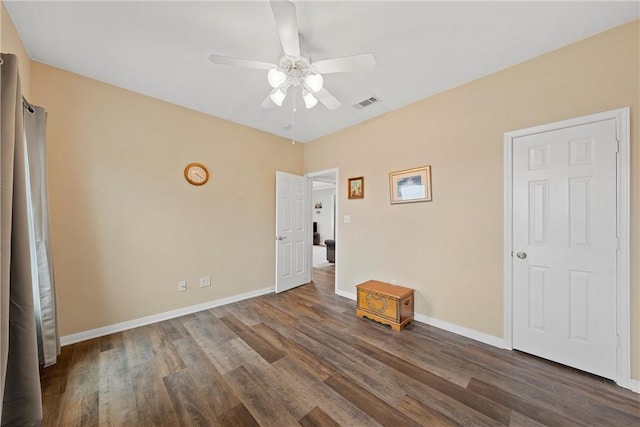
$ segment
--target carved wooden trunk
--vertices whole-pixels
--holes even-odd
[[[393,285],[388,283],[371,280],[356,286],[357,290],[357,302],[356,313],[358,317],[366,317],[384,324],[390,325],[395,330],[400,330],[407,324],[413,320],[414,312],[414,290],[409,288]]]

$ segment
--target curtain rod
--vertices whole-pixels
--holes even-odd
[[[35,110],[32,106],[26,99],[24,96],[22,96],[23,106],[27,108],[27,109],[30,113],[34,113],[35,111]]]

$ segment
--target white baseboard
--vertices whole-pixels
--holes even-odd
[[[503,338],[497,337],[460,326],[424,315],[416,313],[414,315],[414,320],[457,334],[498,348],[504,348],[504,342]]]
[[[504,339],[497,337],[473,330],[469,329],[424,315],[418,313],[414,313],[414,320],[423,323],[475,340],[480,342],[500,348],[504,348]],[[348,298],[352,300],[356,300],[356,294],[337,289],[336,294],[343,297]]]
[[[73,334],[61,337],[61,345],[64,346],[126,330],[190,314],[223,305],[274,292],[274,288],[270,287],[211,301],[145,317],[115,324]]]
[[[640,380],[630,379],[630,390],[636,393],[640,394]]]
[[[352,300],[356,300],[356,295],[357,294],[348,292],[338,289],[336,289],[336,294],[338,295]]]

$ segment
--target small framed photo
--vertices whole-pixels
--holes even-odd
[[[357,177],[355,178],[348,178],[348,199],[364,199],[364,177]]]
[[[396,204],[428,201],[432,201],[431,170],[431,165],[395,172],[389,173],[390,181],[390,190],[391,204]]]

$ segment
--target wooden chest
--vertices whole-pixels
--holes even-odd
[[[414,314],[414,290],[409,288],[393,285],[388,283],[371,280],[356,286],[357,290],[357,302],[356,313],[358,317],[366,317],[384,324],[390,325],[395,330],[400,330],[407,324],[413,320]]]

